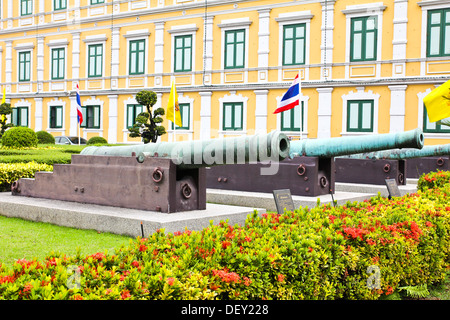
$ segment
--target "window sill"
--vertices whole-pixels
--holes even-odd
[[[450,133],[424,133],[424,138],[427,139],[450,139]]]
[[[378,132],[340,132],[341,136],[358,136],[371,135],[378,134]]]

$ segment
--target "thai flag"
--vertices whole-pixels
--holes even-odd
[[[275,110],[274,114],[292,109],[293,108],[298,105],[299,105],[300,91],[300,81],[298,73],[292,84],[288,90],[284,95],[280,102],[279,107]]]
[[[76,88],[77,89],[76,93],[77,105],[78,103],[77,107],[78,121],[80,125],[83,121],[83,118],[81,106],[81,101],[79,91],[79,87],[77,83]]]

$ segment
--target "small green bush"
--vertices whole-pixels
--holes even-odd
[[[38,139],[38,143],[41,144],[55,144],[55,138],[49,133],[45,131],[37,131],[36,134]]]
[[[33,178],[36,172],[41,171],[53,171],[53,167],[48,165],[35,163],[36,162],[30,162],[28,163],[20,163],[8,164],[0,163],[0,192],[4,192],[11,191],[11,184],[21,178]]]
[[[102,144],[106,144],[108,143],[106,139],[102,137],[98,137],[100,136],[97,137],[93,137],[88,140],[87,145]]]
[[[2,139],[2,143],[4,147],[17,148],[37,147],[38,141],[37,135],[31,128],[23,127],[14,127],[4,132]]]

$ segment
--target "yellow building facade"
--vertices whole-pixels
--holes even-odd
[[[407,131],[419,127],[424,129],[427,145],[450,143],[450,127],[428,122],[422,99],[432,90],[450,78],[450,2],[445,0],[387,0],[381,1],[359,0],[200,0],[1,0],[0,28],[0,81],[15,112],[10,117],[13,123],[49,132],[55,135],[78,135],[75,88],[79,85],[84,118],[81,130],[81,137],[103,136],[110,143],[136,143],[140,140],[130,138],[128,129],[142,109],[134,98],[140,90],[153,90],[159,98],[156,107],[167,107],[171,83],[176,83],[184,125],[174,131],[167,119],[163,124],[168,132],[161,141],[208,139],[225,136],[244,135],[281,130],[293,138],[321,138]],[[276,115],[273,111],[297,74],[301,80],[301,105],[291,111]]]

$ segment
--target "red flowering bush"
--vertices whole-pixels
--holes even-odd
[[[425,174],[424,174],[419,178],[418,183],[418,189],[422,191],[426,188],[440,188],[444,185],[450,183],[450,172],[438,170],[438,171]]]
[[[349,203],[335,208],[329,205],[298,209],[294,212],[258,214],[251,214],[243,227],[222,222],[199,231],[187,231],[165,234],[162,229],[144,239],[138,238],[112,253],[97,253],[92,255],[68,257],[61,254],[51,254],[42,262],[19,260],[10,268],[0,265],[0,299],[250,299],[374,299],[394,293],[399,287],[436,283],[444,279],[450,263],[450,206],[446,197],[450,192],[450,183],[433,188],[425,188],[417,193],[390,200],[378,196],[362,202]]]

